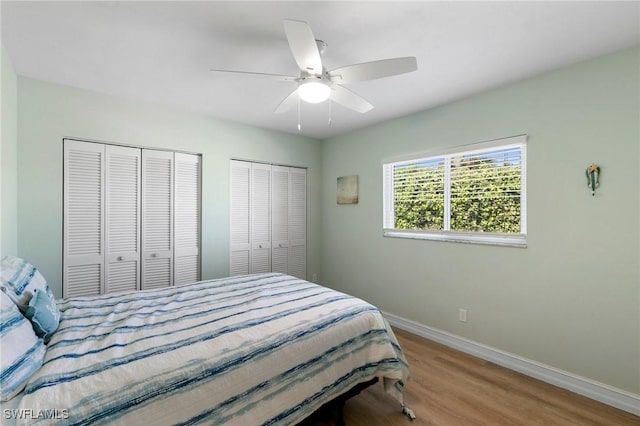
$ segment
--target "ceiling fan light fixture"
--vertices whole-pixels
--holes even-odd
[[[326,101],[330,97],[331,89],[325,82],[319,79],[310,79],[302,81],[298,87],[298,92],[300,99],[308,103],[320,103]]]

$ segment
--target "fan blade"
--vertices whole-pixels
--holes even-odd
[[[358,95],[351,91],[341,86],[337,85],[333,85],[331,95],[331,99],[337,103],[345,107],[364,114],[374,108],[372,105],[364,99]]]
[[[318,76],[322,74],[322,62],[316,41],[311,29],[306,22],[286,19],[283,22],[286,36],[293,56],[298,66],[303,72]]]
[[[328,72],[329,75],[334,82],[341,84],[356,82],[375,79],[406,73],[417,70],[417,61],[415,57],[403,57],[369,62],[338,68]]]
[[[298,100],[297,88],[287,96],[276,108],[274,112],[277,113],[281,113],[286,111],[290,109],[297,104]]]
[[[269,78],[280,81],[295,81],[299,79],[294,76],[288,76],[275,74],[263,73],[252,72],[240,71],[228,70],[210,69],[211,72],[219,73],[234,74],[252,77]]]

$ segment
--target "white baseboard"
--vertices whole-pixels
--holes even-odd
[[[573,392],[636,415],[640,415],[640,395],[633,394],[596,381],[573,374],[532,360],[478,343],[387,312],[383,313],[391,325],[414,334],[488,361]]]

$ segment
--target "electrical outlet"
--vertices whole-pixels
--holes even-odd
[[[467,321],[467,311],[468,310],[460,308],[462,309],[459,309],[459,321],[466,323]]]
[[[319,282],[318,281],[318,274],[313,272],[311,281],[315,283]]]

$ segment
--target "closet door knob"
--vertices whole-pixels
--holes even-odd
[[[117,259],[118,261],[122,261],[123,260],[123,256],[118,256]]]
[[[153,258],[157,257],[157,253],[153,253],[152,252],[151,257],[155,257]]]

